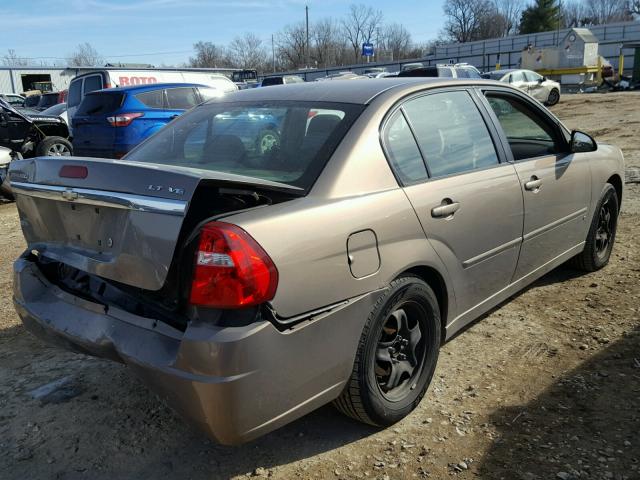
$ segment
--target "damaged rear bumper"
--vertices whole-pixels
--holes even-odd
[[[198,426],[220,443],[237,444],[250,440],[275,429],[313,410],[337,397],[350,376],[359,339],[367,317],[380,292],[363,295],[282,333],[266,320],[239,327],[219,327],[201,322],[192,322],[184,332],[152,319],[140,317],[118,309],[91,302],[70,294],[50,283],[42,274],[34,261],[24,255],[14,263],[14,305],[26,328],[41,338],[73,350],[122,362],[131,367],[142,380],[180,414]]]

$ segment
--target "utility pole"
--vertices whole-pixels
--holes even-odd
[[[309,12],[308,5],[305,5],[306,23],[306,54],[305,58],[306,64],[306,68],[309,68],[310,60],[310,54],[309,33]]]
[[[557,43],[556,41],[557,46],[559,45],[560,41],[560,36],[559,38],[560,32],[560,27],[562,16],[562,12],[561,8],[562,8],[561,4],[561,0],[558,0],[558,10],[557,29]]]
[[[275,54],[274,40],[274,36],[272,33],[271,37],[272,49],[272,69],[275,74],[276,69]]]

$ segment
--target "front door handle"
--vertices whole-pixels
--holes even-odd
[[[532,176],[531,179],[524,184],[525,189],[529,191],[535,191],[539,189],[543,181],[535,176]]]
[[[441,205],[436,207],[432,208],[431,213],[432,217],[437,218],[444,217],[448,217],[452,215],[460,208],[460,202],[455,202],[450,199],[444,199]]]

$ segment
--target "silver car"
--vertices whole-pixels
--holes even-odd
[[[387,426],[402,419],[420,403],[434,374],[440,346],[463,327],[566,260],[588,272],[604,267],[610,258],[623,191],[623,156],[617,147],[597,143],[585,133],[567,130],[550,112],[521,91],[503,83],[477,80],[391,78],[365,82],[314,82],[231,93],[190,110],[120,160],[42,157],[11,162],[10,176],[28,249],[14,264],[14,304],[26,327],[38,336],[77,351],[126,363],[171,406],[220,442],[232,444],[256,438],[332,401],[345,414],[372,425]],[[269,149],[250,149],[235,133],[232,122],[266,110],[278,124],[279,138]],[[220,132],[221,118],[230,130]]]
[[[559,102],[561,89],[560,83],[549,79],[531,70],[515,69],[505,69],[490,72],[484,76],[487,78],[504,82],[509,84],[524,91],[542,103],[548,106],[553,106]]]

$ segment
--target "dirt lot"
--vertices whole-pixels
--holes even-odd
[[[564,267],[552,272],[443,347],[436,375],[427,396],[416,412],[393,428],[380,431],[354,423],[327,407],[257,441],[238,448],[220,447],[193,431],[164,406],[121,365],[58,350],[32,337],[23,329],[11,305],[11,261],[25,248],[14,204],[0,204],[0,463],[0,479],[60,478],[203,479],[251,476],[282,478],[391,478],[574,479],[640,479],[640,184],[628,185],[611,265],[596,274],[583,275]],[[640,93],[565,96],[554,110],[570,127],[579,127],[623,148],[628,166],[640,167]],[[71,377],[61,396],[46,403],[32,398],[29,391],[64,377]]]

